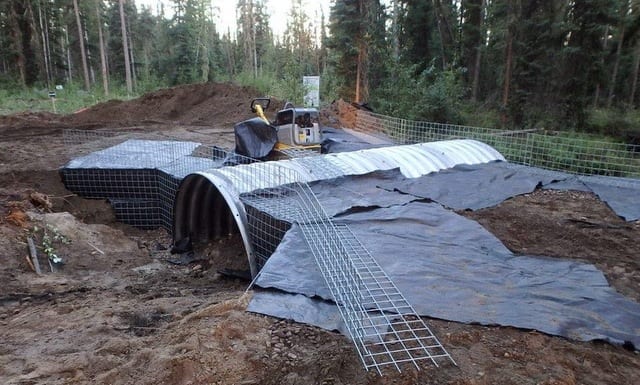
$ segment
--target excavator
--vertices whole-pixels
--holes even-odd
[[[322,134],[319,122],[319,112],[314,108],[308,108],[296,107],[288,101],[282,110],[277,112],[274,121],[270,122],[265,113],[271,102],[270,98],[254,98],[251,103],[251,112],[257,114],[254,118],[238,123],[234,126],[235,142],[235,152],[240,155],[260,160],[272,160],[313,155],[320,153]]]

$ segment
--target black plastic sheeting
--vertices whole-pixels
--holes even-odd
[[[596,176],[574,176],[573,179],[568,179],[562,182],[544,186],[544,188],[555,189],[565,185],[563,189],[569,189],[592,192],[595,194],[613,210],[620,217],[628,221],[633,221],[640,220],[640,179],[611,178]]]
[[[323,127],[322,130],[323,136],[323,140],[321,144],[321,153],[333,153],[354,151],[372,148],[383,147],[383,145],[372,144],[366,141],[348,133],[343,130],[330,127]]]
[[[379,187],[381,184],[392,183],[398,183],[405,179],[399,169],[376,171],[364,175],[344,176],[331,179],[312,182],[310,185],[314,193],[320,201],[326,213],[331,217],[347,211],[373,207],[386,207],[404,204],[414,201],[417,197],[406,194],[399,194],[393,191],[388,191]]]
[[[629,343],[640,347],[640,304],[617,293],[608,284],[602,273],[594,265],[554,258],[514,255],[496,238],[476,222],[460,216],[436,203],[429,203],[428,199],[446,201],[445,206],[458,208],[487,207],[509,197],[561,181],[565,183],[574,176],[500,163],[474,167],[467,166],[421,178],[407,180],[394,171],[316,183],[311,186],[336,223],[347,224],[421,315],[460,322],[510,326],[541,331],[546,333],[584,341],[600,339],[620,344]],[[326,311],[331,296],[298,227],[294,224],[265,266],[256,282],[259,287],[279,289],[283,292],[261,292],[251,302],[248,310],[279,317],[292,319],[330,329],[342,329],[334,320],[337,310]],[[446,181],[459,189],[432,186]],[[382,186],[387,194],[376,191],[371,194],[372,186]],[[415,186],[436,189],[429,194]],[[587,182],[577,179],[572,182],[586,186]],[[488,184],[481,176],[493,178]],[[484,201],[474,195],[485,196]],[[310,299],[299,298],[300,293]]]
[[[494,206],[509,198],[534,191],[537,188],[586,191],[595,193],[602,201],[606,203],[621,217],[629,221],[640,220],[640,180],[575,175],[503,162],[493,162],[479,165],[462,165],[418,178],[405,178],[400,181],[395,179],[378,183],[381,188],[435,201],[451,209],[460,210],[468,209],[475,210]]]
[[[235,140],[235,152],[241,155],[257,159],[265,158],[273,149],[277,141],[277,129],[260,118],[254,118],[238,123],[234,126]]]

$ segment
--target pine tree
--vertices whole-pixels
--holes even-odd
[[[339,93],[347,98],[360,102],[369,100],[369,84],[370,78],[371,50],[376,44],[372,36],[379,37],[378,31],[380,21],[384,19],[379,17],[380,4],[379,0],[360,0],[355,2],[342,0],[335,2],[331,9],[330,26],[331,36],[328,40],[327,45],[330,50],[329,56],[332,63],[335,67],[335,72],[338,78]]]

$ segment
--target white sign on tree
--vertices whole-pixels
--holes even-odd
[[[304,107],[319,107],[320,103],[319,91],[320,87],[320,76],[303,76],[303,85],[305,90],[304,103]]]

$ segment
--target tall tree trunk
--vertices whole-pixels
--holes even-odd
[[[109,96],[109,79],[108,75],[105,49],[105,45],[102,26],[101,16],[99,6],[101,0],[96,0],[96,10],[98,25],[99,43],[99,47],[101,63],[101,71],[103,84],[103,88],[105,96]]]
[[[601,88],[601,83],[599,80],[596,85],[596,88],[594,94],[594,100],[593,107],[596,108],[598,107]],[[603,51],[606,53],[608,46],[609,25],[605,26],[605,30],[603,38]],[[601,60],[601,65],[604,66],[604,54]]]
[[[368,68],[368,56],[369,43],[366,39],[369,23],[371,19],[370,10],[366,2],[368,0],[359,0],[359,11],[360,19],[364,21],[361,22],[360,33],[358,37],[358,49],[356,85],[356,90],[355,101],[357,102],[368,101],[369,95],[369,88],[368,79],[369,75]]]
[[[471,93],[471,98],[473,102],[477,101],[479,86],[480,74],[482,55],[482,46],[478,46],[475,58],[475,64],[473,70],[472,86]]]
[[[451,46],[453,41],[453,34],[450,23],[448,17],[449,10],[443,5],[441,0],[433,0],[434,5],[436,14],[438,31],[440,39],[441,45],[441,49],[442,61],[443,69],[447,69],[449,62],[447,57],[448,55],[448,50]]]
[[[253,72],[254,78],[257,78],[258,74],[257,55],[256,32],[256,27],[255,29],[256,24],[254,14],[254,5],[252,0],[249,0],[249,8],[250,30],[250,36],[251,52]]]
[[[510,92],[513,68],[513,64],[514,58],[513,59],[514,51],[513,46],[515,35],[514,31],[516,23],[518,22],[517,11],[513,8],[519,6],[519,4],[512,4],[510,3],[507,10],[506,41],[505,63],[503,85],[502,105],[503,113],[503,118],[502,116],[503,123],[506,123],[507,113],[507,109],[510,98]]]
[[[632,75],[631,89],[628,101],[629,106],[632,110],[634,108],[635,96],[637,88],[638,78],[638,72],[640,69],[640,39],[638,39],[635,46],[634,53],[634,57]]]
[[[137,78],[136,63],[133,50],[133,43],[131,38],[131,34],[128,34],[129,47],[129,51],[131,67],[132,81],[132,85],[134,89],[137,89]]]
[[[47,88],[50,88],[51,78],[50,57],[48,49],[48,35],[47,31],[44,27],[46,23],[43,20],[42,7],[38,1],[38,16],[42,42],[43,59],[44,63],[46,79]]]
[[[84,35],[86,51],[87,59],[87,63],[89,70],[90,80],[90,84],[94,84],[96,83],[96,79],[95,68],[94,70],[92,55],[89,43],[88,30],[87,25],[86,27],[86,22],[82,22],[84,23]]]
[[[33,34],[36,33],[34,26],[33,12],[30,12],[30,3],[23,1],[11,1],[9,11],[11,15],[9,18],[9,24],[11,27],[11,38],[16,49],[15,58],[17,67],[18,67],[22,84],[26,86],[31,86],[38,80],[38,65],[36,55],[32,46]]]
[[[70,44],[68,30],[68,26],[65,26],[65,36],[66,48],[67,70],[67,80],[69,83],[73,81],[72,74],[72,62],[71,57]]]
[[[356,72],[356,77],[355,98],[355,102],[358,103],[362,100],[360,98],[361,80],[361,76],[362,68],[361,70],[362,56],[362,51],[363,50],[359,49],[358,56]]]
[[[502,106],[505,112],[509,101],[510,85],[512,72],[513,50],[513,38],[510,31],[507,38],[506,57],[504,75],[503,87]]]
[[[392,20],[393,42],[393,48],[394,60],[398,62],[400,55],[400,45],[399,36],[400,32],[399,25],[399,16],[398,14],[400,11],[399,3],[398,5],[399,0],[393,0],[393,16]]]
[[[15,64],[19,72],[21,84],[24,86],[26,85],[26,61],[23,46],[24,39],[20,21],[24,11],[19,2],[13,2],[10,8],[11,16],[9,19],[12,27],[11,37],[13,41],[14,46],[17,47],[15,55]]]
[[[485,43],[484,22],[486,7],[486,0],[481,0],[480,9],[480,13],[477,27],[479,31],[480,38],[475,49],[475,58],[473,68],[472,84],[471,97],[472,101],[477,101],[477,96],[478,94],[481,64],[482,55],[483,49]]]
[[[119,0],[119,7],[121,23],[122,38],[125,64],[125,74],[127,91],[128,95],[131,95],[133,91],[132,82],[131,69],[129,57],[129,51],[127,35],[127,30],[125,22],[124,3],[125,0]]]
[[[73,0],[74,9],[75,13],[78,32],[79,43],[80,43],[81,58],[83,69],[84,82],[85,86],[85,90],[90,91],[90,81],[87,61],[84,42],[84,36],[83,29],[81,21],[79,9],[77,0]]]
[[[617,80],[617,76],[619,68],[619,66],[625,33],[625,20],[629,7],[629,3],[625,2],[621,9],[620,16],[619,28],[620,32],[616,52],[614,64],[611,77],[609,86],[609,90],[607,100],[607,108],[611,108],[615,94],[615,88]]]

